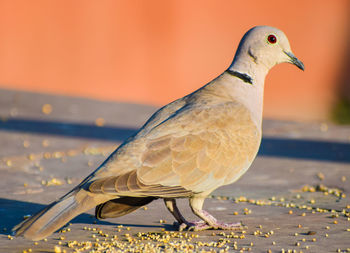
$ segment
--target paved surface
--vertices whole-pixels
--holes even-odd
[[[97,222],[92,215],[93,210],[76,218],[60,233],[55,233],[46,240],[37,243],[21,238],[10,237],[10,229],[22,220],[24,216],[35,212],[69,190],[101,163],[120,143],[137,129],[156,109],[150,106],[102,102],[82,99],[0,90],[0,97],[0,252],[70,252],[79,250],[108,252],[134,250],[155,252],[160,251],[218,251],[289,252],[350,252],[350,127],[342,127],[316,123],[312,124],[265,120],[263,143],[258,157],[248,172],[235,184],[220,188],[205,202],[205,208],[219,219],[232,222],[241,221],[247,226],[243,231],[227,231],[177,232],[172,225],[173,219],[166,209],[161,200],[154,201],[146,207],[120,218]],[[180,200],[180,207],[186,217],[194,219],[185,200]]]

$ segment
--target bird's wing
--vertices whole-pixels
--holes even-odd
[[[256,127],[250,118],[250,114],[242,105],[232,102],[228,102],[212,106],[183,108],[175,114],[157,125],[145,135],[126,144],[120,152],[103,167],[89,183],[89,191],[96,193],[103,193],[137,197],[147,196],[164,197],[187,197],[194,193],[202,192],[216,188],[226,182],[227,176],[234,177],[247,167],[247,161],[252,161],[256,153],[256,142],[258,132]]]

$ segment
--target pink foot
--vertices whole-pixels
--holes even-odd
[[[207,223],[202,220],[199,221],[189,222],[186,221],[181,224],[180,223],[178,228],[180,232],[186,229],[190,231],[201,231],[206,230],[211,228],[211,226],[207,224]]]
[[[243,226],[241,222],[235,223],[225,223],[217,221],[213,226],[213,229],[231,230],[239,230],[243,229]]]
[[[205,221],[201,220],[202,221],[188,222],[186,221],[181,224],[176,223],[178,226],[178,230],[181,231],[185,230],[186,229],[190,231],[201,231],[211,229],[233,230],[239,230],[243,229],[243,227],[241,223],[227,223],[217,222],[213,225],[208,225]]]

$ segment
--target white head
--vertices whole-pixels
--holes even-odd
[[[260,74],[253,71],[260,71],[266,75],[271,68],[277,64],[285,62],[292,63],[304,71],[304,64],[295,57],[291,50],[289,42],[285,34],[277,28],[266,26],[258,26],[249,30],[243,37],[240,43],[233,61],[230,67],[231,70],[239,71],[255,76]]]

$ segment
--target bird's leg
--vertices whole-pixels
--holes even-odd
[[[190,206],[194,214],[198,216],[200,218],[205,222],[205,225],[204,225],[200,223],[194,223],[194,227],[188,227],[189,230],[193,229],[195,231],[203,230],[208,229],[215,229],[234,230],[241,229],[243,225],[239,222],[240,223],[226,223],[220,222],[214,217],[210,214],[204,210],[202,209],[204,202],[204,198],[191,198],[190,201]]]
[[[202,229],[200,230],[204,230],[210,228],[208,224],[204,221],[202,220],[195,222],[188,222],[182,215],[177,207],[175,199],[164,199],[165,204],[168,209],[175,218],[177,221],[177,225],[175,221],[174,224],[174,225],[178,226],[179,230],[181,231],[187,228],[201,227]]]
[[[182,215],[177,207],[175,199],[164,199],[165,204],[167,208],[170,212],[175,218],[179,224],[185,223],[186,221],[184,217]]]

